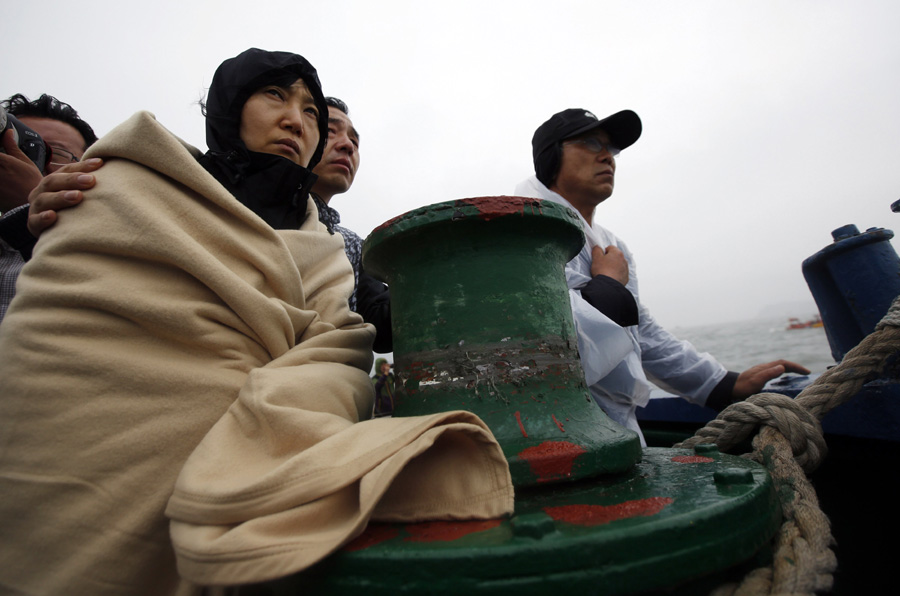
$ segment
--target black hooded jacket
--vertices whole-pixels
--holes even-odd
[[[275,229],[297,229],[305,218],[307,194],[317,178],[311,171],[321,158],[328,138],[328,111],[315,68],[301,56],[286,52],[273,52],[252,48],[220,64],[214,76],[208,94],[206,106],[206,134],[209,150],[199,161],[208,171],[242,203]],[[244,104],[253,93],[267,85],[290,85],[299,78],[303,80],[314,99],[318,112],[319,142],[307,169],[284,157],[249,151],[240,137],[240,121]]]

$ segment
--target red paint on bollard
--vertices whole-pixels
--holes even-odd
[[[651,516],[656,514],[674,501],[667,497],[653,497],[645,499],[629,501],[614,505],[607,506],[595,505],[570,505],[544,508],[545,513],[551,516],[554,520],[587,527],[605,524],[617,520],[643,516]]]
[[[708,457],[700,456],[676,456],[671,458],[671,461],[677,463],[684,463],[688,464],[695,463],[711,463],[715,461],[714,459]]]
[[[558,421],[555,415],[551,415],[552,418],[554,422],[559,428],[561,432],[565,433],[565,429],[562,424]]]
[[[546,441],[537,446],[530,447],[517,454],[522,460],[527,461],[532,471],[538,478],[538,482],[547,482],[570,476],[575,459],[588,451],[582,447],[566,441]]]
[[[370,524],[362,534],[346,545],[344,546],[343,550],[348,551],[356,551],[365,549],[396,537],[399,533],[399,529],[395,526],[380,524]]]
[[[533,214],[536,206],[540,213],[540,199],[533,199],[530,201],[524,201],[520,198],[500,197],[480,197],[476,199],[462,199],[457,202],[474,207],[479,211],[481,220],[488,221],[494,218],[510,215],[523,215],[526,205],[529,205]]]
[[[498,527],[502,522],[501,518],[481,521],[461,521],[455,522],[445,521],[426,522],[406,525],[405,529],[409,535],[404,541],[411,542],[426,542],[453,541],[473,533],[481,532]]]
[[[528,438],[528,435],[525,429],[521,419],[521,415],[519,411],[515,411],[515,416],[522,434],[524,438]]]

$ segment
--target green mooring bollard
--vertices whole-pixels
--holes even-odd
[[[576,216],[556,203],[515,197],[488,197],[440,203],[409,212],[377,228],[364,243],[365,270],[390,283],[395,359],[404,390],[394,404],[397,416],[457,409],[473,410],[488,424],[506,453],[516,485],[515,512],[510,518],[487,520],[428,520],[416,523],[370,523],[363,533],[330,557],[301,573],[233,591],[242,595],[341,595],[540,596],[556,593],[620,595],[663,593],[673,596],[709,593],[716,585],[736,579],[771,554],[767,546],[781,519],[772,479],[760,464],[718,452],[714,445],[699,445],[693,449],[639,449],[636,436],[612,423],[591,400],[584,385],[563,272],[564,263],[577,253],[583,240]]]
[[[565,263],[576,255],[585,241],[577,218],[569,209],[554,203],[516,197],[490,197],[442,203],[414,210],[377,228],[364,243],[365,271],[388,282],[391,293],[395,363],[401,387],[395,396],[394,416],[407,416],[459,409],[476,412],[491,429],[506,454],[514,482],[518,487],[626,471],[641,459],[638,435],[610,421],[591,397],[584,382],[564,272]]]

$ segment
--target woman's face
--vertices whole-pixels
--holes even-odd
[[[250,96],[243,106],[240,125],[240,138],[250,151],[283,156],[302,166],[307,166],[319,142],[318,111],[313,98],[302,79],[299,79],[289,86],[270,85],[262,87]]]

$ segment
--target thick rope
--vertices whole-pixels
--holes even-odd
[[[713,591],[711,596],[754,596],[763,594],[810,595],[831,589],[837,562],[831,546],[834,542],[828,519],[820,509],[815,491],[805,474],[817,468],[827,452],[820,421],[830,411],[858,394],[865,383],[880,376],[900,352],[900,297],[898,297],[874,331],[847,354],[840,364],[827,371],[793,400],[782,395],[769,393],[759,394],[729,407],[692,437],[675,447],[690,447],[702,443],[715,443],[724,452],[750,435],[759,426],[763,426],[753,441],[753,453],[745,456],[764,464],[770,472],[781,500],[784,522],[775,539],[775,550],[772,567],[753,570],[740,584],[727,584]]]

